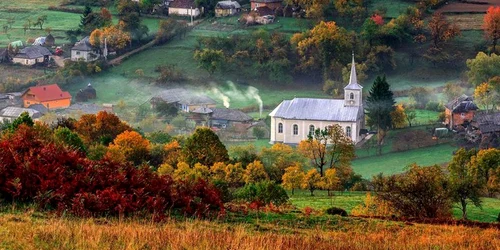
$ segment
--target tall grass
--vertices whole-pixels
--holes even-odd
[[[328,230],[322,229],[320,225],[314,229],[289,228],[285,230],[278,225],[267,224],[257,225],[239,224],[235,225],[218,222],[199,221],[169,222],[162,224],[134,221],[121,222],[112,220],[70,219],[51,218],[47,219],[34,219],[27,215],[2,214],[0,218],[0,248],[11,249],[467,249],[500,249],[500,231],[496,229],[483,229],[452,226],[407,225],[400,223],[361,219],[344,220],[339,217],[332,217],[332,220],[338,220],[338,229]]]

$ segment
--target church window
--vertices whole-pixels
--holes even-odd
[[[346,128],[346,136],[350,138],[351,138],[351,128],[352,127],[348,126]]]
[[[298,126],[299,125],[295,124],[293,126],[293,135],[298,135]]]
[[[279,123],[278,126],[278,133],[283,133],[283,123]]]
[[[315,126],[314,125],[310,125],[309,128],[309,135],[312,136],[315,134]]]
[[[350,99],[353,100],[354,98],[354,94],[352,93],[350,93]]]

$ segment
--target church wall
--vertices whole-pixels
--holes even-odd
[[[359,135],[359,131],[362,125],[361,121],[345,122],[321,121],[301,120],[291,120],[273,117],[271,120],[271,143],[277,143],[298,144],[299,142],[308,138],[309,126],[312,125],[317,129],[319,128],[323,129],[328,126],[335,124],[340,125],[345,133],[346,131],[346,127],[351,126],[351,139],[357,143],[362,139],[357,135]],[[293,127],[294,123],[298,125],[298,134],[296,135],[293,134]],[[278,133],[278,129],[279,123],[283,123],[283,133]]]

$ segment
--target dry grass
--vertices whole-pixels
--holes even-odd
[[[338,228],[325,230],[320,224],[314,229],[284,228],[276,225],[266,224],[258,225],[240,224],[236,225],[217,222],[197,221],[177,222],[173,221],[162,224],[132,221],[122,223],[111,220],[73,219],[60,219],[56,218],[38,219],[28,215],[2,214],[0,218],[0,249],[465,249],[500,249],[500,231],[495,229],[482,229],[450,226],[407,225],[399,223],[359,219],[343,219],[332,217],[332,220],[338,220]]]

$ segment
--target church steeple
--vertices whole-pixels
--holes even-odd
[[[345,106],[358,106],[362,105],[362,86],[358,84],[354,57],[354,53],[353,51],[352,58],[351,69],[349,82],[348,84],[344,89],[344,94]]]

